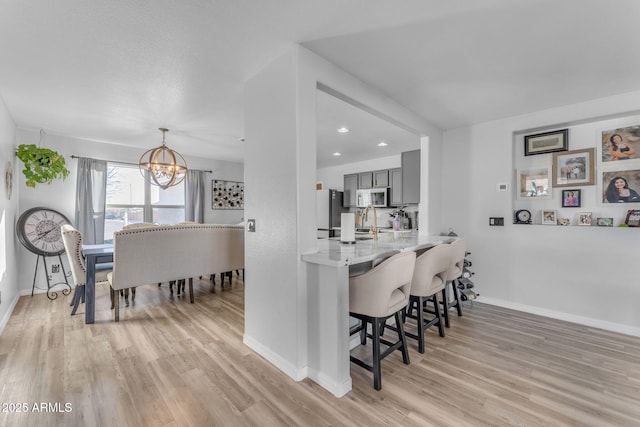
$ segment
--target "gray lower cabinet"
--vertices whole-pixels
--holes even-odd
[[[400,167],[395,169],[391,169],[387,172],[389,172],[389,206],[399,206],[403,204],[402,195],[402,171]]]
[[[344,176],[344,182],[343,205],[345,207],[356,207],[356,193],[358,188],[358,184],[359,174],[349,174]]]
[[[421,174],[420,165],[420,150],[412,150],[414,151],[403,152],[401,156],[402,182],[402,200],[403,204],[415,204],[420,203],[420,178]]]

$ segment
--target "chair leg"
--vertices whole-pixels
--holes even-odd
[[[418,347],[419,353],[424,354],[425,350],[425,342],[424,335],[425,331],[424,324],[424,316],[423,297],[418,297],[416,301],[417,303],[417,327]]]
[[[132,302],[135,302],[136,290],[136,289],[134,286],[132,289],[131,287]]]
[[[372,336],[373,344],[372,348],[373,354],[373,361],[374,387],[377,391],[381,389],[381,376],[380,353],[380,319],[376,318],[372,318]]]
[[[119,304],[120,292],[116,292],[118,291],[114,292],[114,298],[115,310],[114,312],[115,322],[119,322]]]
[[[79,304],[82,298],[84,301],[84,297],[85,285],[77,285],[74,293],[73,304],[73,308],[71,314],[71,315],[75,315]]]
[[[456,301],[455,305],[456,307],[458,316],[462,316],[462,310],[461,305],[462,307],[460,296],[457,285],[457,280],[453,280],[451,283],[453,289],[453,293]]]
[[[113,311],[114,307],[114,297],[116,292],[115,292],[111,286],[110,287],[110,294],[111,308]]]
[[[361,326],[360,335],[361,345],[365,345],[366,344],[367,334],[367,321],[363,319],[361,321]]]
[[[442,291],[442,301],[443,309],[445,320],[445,325],[448,329],[450,327],[449,314],[449,306],[446,291],[446,285],[445,287]]]
[[[437,294],[432,295],[432,299],[434,307],[435,314],[438,320],[437,319],[439,335],[440,337],[444,337],[445,335],[444,328],[441,315],[438,301],[437,297]]]
[[[76,299],[78,296],[78,287],[77,285],[74,289],[74,292],[70,306],[74,306],[76,301]]]
[[[402,322],[400,322],[400,311],[395,313],[396,324],[397,323],[398,336],[401,342],[401,351],[403,358],[403,363],[408,365],[410,362],[406,338],[404,331],[404,327]]]
[[[193,284],[193,278],[189,278],[189,285],[190,303],[192,303],[193,305],[194,301]]]

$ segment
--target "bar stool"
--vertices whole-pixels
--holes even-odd
[[[417,258],[412,280],[409,303],[405,316],[417,320],[417,334],[405,331],[405,335],[418,340],[418,348],[420,353],[424,353],[424,336],[426,329],[437,324],[440,338],[445,336],[438,300],[438,293],[445,289],[446,278],[451,265],[452,246],[444,244],[429,249]],[[427,301],[433,302],[433,311],[427,310]],[[433,318],[425,319],[425,313],[433,313]],[[416,314],[411,314],[415,308]]]
[[[458,293],[457,282],[462,274],[464,266],[464,260],[466,253],[467,243],[464,238],[458,238],[449,245],[451,248],[451,264],[445,279],[445,287],[442,291],[443,306],[445,318],[445,326],[450,328],[449,313],[449,308],[456,307],[458,316],[462,316],[462,307],[459,291]],[[448,301],[446,285],[451,285],[454,300],[450,302]]]
[[[361,332],[361,340],[364,345],[367,335],[372,339],[372,353],[373,365],[368,364],[353,356],[349,356],[352,362],[372,372],[374,376],[374,389],[381,390],[381,360],[396,350],[401,351],[404,364],[410,364],[409,356],[400,314],[405,310],[408,303],[416,256],[415,252],[403,252],[392,256],[365,273],[349,278],[349,302],[350,316],[360,320],[360,324],[350,330],[350,335]],[[398,337],[398,341],[393,343],[381,338],[381,328],[385,321],[395,315]],[[367,334],[367,324],[372,324],[372,334]],[[383,353],[380,347],[381,343],[388,347]]]

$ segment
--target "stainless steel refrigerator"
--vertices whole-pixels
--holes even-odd
[[[343,208],[343,192],[331,189],[326,190],[317,190],[317,220],[318,238],[338,237],[340,234],[336,228],[340,228],[341,213],[348,212],[348,208]]]

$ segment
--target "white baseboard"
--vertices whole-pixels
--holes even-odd
[[[498,306],[524,312],[565,321],[614,332],[633,336],[640,337],[640,328],[633,327],[626,325],[566,313],[518,303],[482,296],[475,301],[486,304]]]
[[[2,319],[0,323],[0,336],[1,336],[8,322],[17,303],[19,299],[20,295],[16,295],[12,301],[5,315]]]
[[[333,394],[337,397],[342,397],[352,389],[352,384],[350,376],[345,383],[339,384],[326,375],[308,367],[297,368],[291,363],[275,353],[253,338],[245,334],[243,337],[243,343],[257,353],[294,380],[299,381],[309,378]]]
[[[290,377],[296,381],[300,381],[308,377],[307,367],[299,368],[295,366],[290,362],[274,352],[255,339],[245,334],[243,337],[243,343],[268,361]]]
[[[340,398],[347,394],[352,388],[352,381],[350,376],[346,382],[341,384],[336,382],[325,374],[315,370],[309,368],[309,373],[308,377],[315,382],[330,392],[336,397]]]

